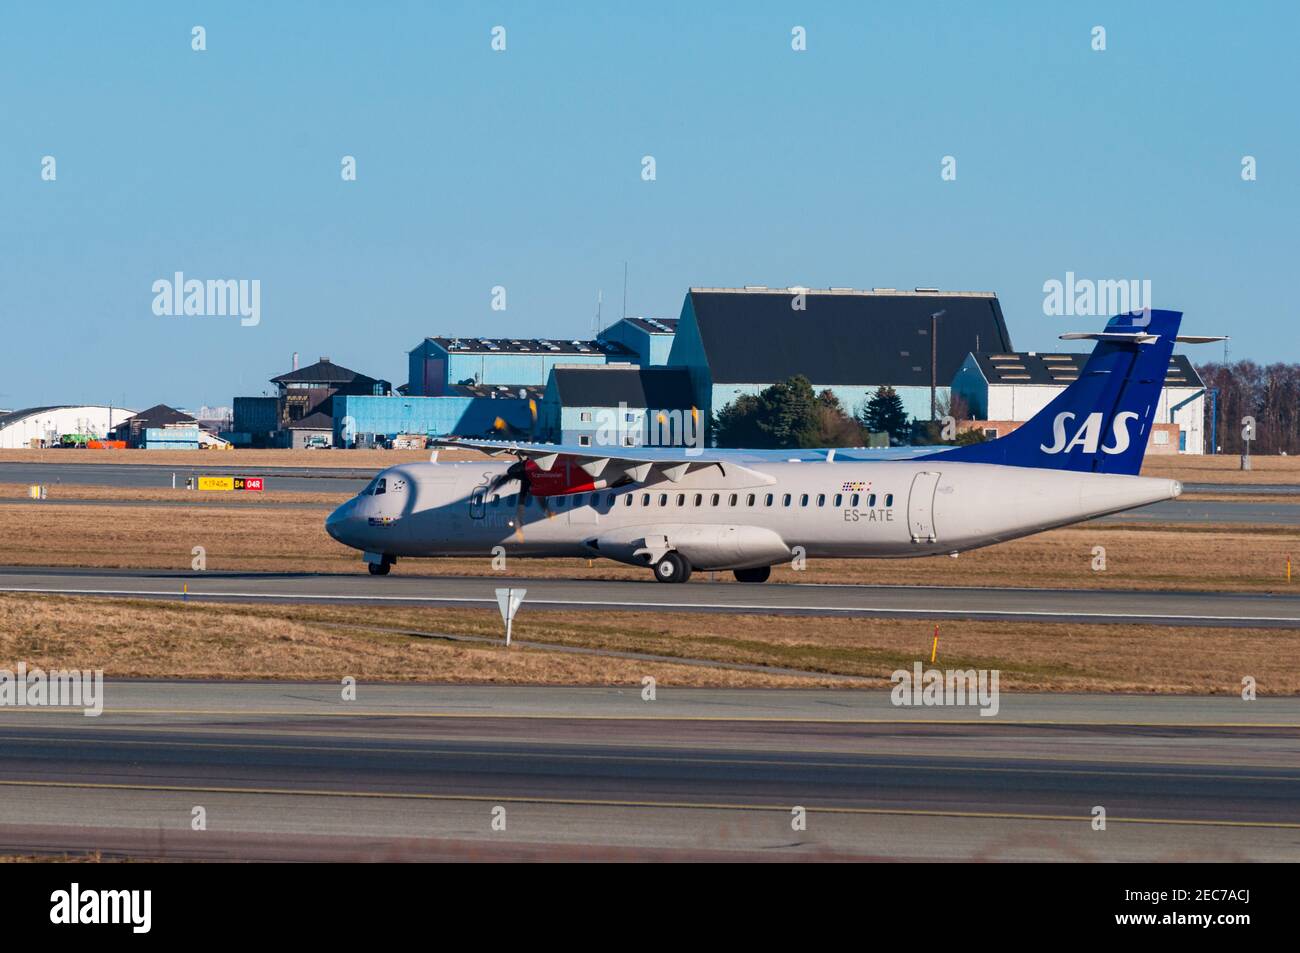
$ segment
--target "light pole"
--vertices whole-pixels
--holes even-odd
[[[946,312],[946,308],[938,312],[932,313],[930,333],[931,339],[931,394],[930,399],[931,421],[936,421],[937,417],[937,337],[938,319]]]

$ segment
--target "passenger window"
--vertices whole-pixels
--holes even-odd
[[[633,502],[634,495],[631,493],[627,493],[623,498],[625,506],[631,506]]]
[[[787,507],[791,505],[792,499],[791,494],[783,494],[782,501],[782,505]]]
[[[729,506],[736,506],[738,501],[738,494],[729,494]]]
[[[764,501],[764,505],[768,507],[772,506],[774,499],[773,494],[769,493],[765,495]]]
[[[756,501],[756,495],[751,493],[747,495],[746,504],[748,506],[754,506]]]
[[[887,508],[893,506],[894,500],[893,493],[885,495],[885,505]]]
[[[837,508],[842,507],[842,494],[835,494],[833,501],[833,506]]]
[[[860,498],[859,494],[851,494],[850,501],[850,505],[855,508],[859,506]]]
[[[686,498],[685,494],[678,494],[676,504],[678,506],[684,506],[685,504]]]
[[[660,506],[666,506],[668,501],[668,495],[665,493],[661,493],[659,496],[659,502],[658,500]]]
[[[703,504],[703,495],[697,493],[694,498],[694,506],[698,507]]]
[[[800,499],[800,506],[805,508],[808,504],[809,500],[808,494],[801,494]]]
[[[720,502],[720,495],[716,493],[711,495],[711,506],[718,506]]]
[[[499,494],[493,494],[491,501],[491,505],[495,507],[499,506],[501,502],[501,498]]]
[[[650,494],[643,492],[641,500],[641,505],[646,506],[650,506]]]
[[[825,494],[818,494],[817,499],[817,507],[824,507],[826,499]]]
[[[873,493],[868,496],[867,500],[867,504],[869,508],[874,508],[876,504],[876,494]]]

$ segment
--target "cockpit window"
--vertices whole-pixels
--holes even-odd
[[[373,494],[376,486],[379,481],[377,476],[371,480],[362,490],[359,495],[365,496],[369,496]]]
[[[382,478],[378,478],[373,491],[373,495],[381,495],[386,493],[386,479]]]

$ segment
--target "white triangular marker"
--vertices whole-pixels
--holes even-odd
[[[506,645],[510,646],[512,622],[526,594],[526,589],[500,588],[495,590],[501,615],[506,627]]]

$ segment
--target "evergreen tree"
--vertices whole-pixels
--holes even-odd
[[[874,433],[888,432],[892,443],[903,443],[911,430],[911,424],[901,398],[892,387],[881,386],[874,393],[862,410],[860,420],[862,427],[869,432]]]

